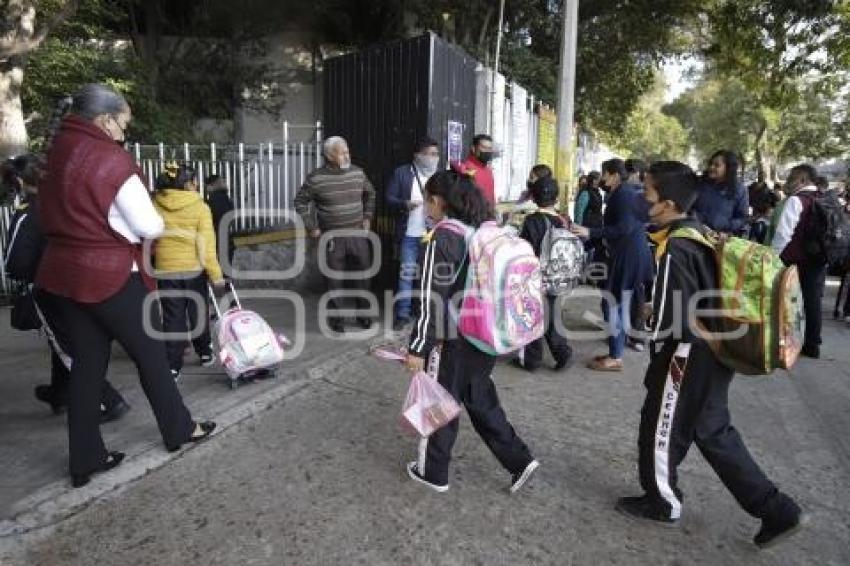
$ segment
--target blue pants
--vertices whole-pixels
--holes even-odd
[[[399,297],[395,305],[395,317],[397,320],[410,319],[412,315],[411,308],[412,302],[410,293],[413,288],[414,281],[418,278],[418,261],[421,244],[421,237],[405,236],[400,243],[400,261],[401,265],[399,277],[398,288]]]
[[[620,300],[612,305],[608,300],[603,299],[602,304],[603,315],[606,322],[608,322],[608,329],[609,357],[615,359],[622,359],[625,347],[627,333],[630,331],[630,306],[632,297],[630,291],[624,291]]]

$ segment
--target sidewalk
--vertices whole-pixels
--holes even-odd
[[[38,333],[13,331],[9,325],[9,308],[1,308],[0,316],[0,376],[0,479],[0,536],[43,525],[68,515],[97,497],[179,457],[186,450],[170,455],[164,448],[152,413],[139,384],[136,369],[118,344],[114,346],[108,377],[133,408],[119,421],[103,425],[102,430],[107,448],[127,453],[126,463],[114,473],[104,475],[82,489],[71,489],[67,471],[67,415],[54,416],[47,406],[34,398],[33,389],[36,384],[49,382],[50,360],[46,339]],[[364,349],[364,343],[352,330],[345,339],[329,339],[320,333],[315,316],[317,297],[305,298],[307,334],[301,338],[295,334],[296,313],[291,303],[275,299],[246,300],[243,306],[260,312],[272,326],[294,342],[305,338],[304,350],[298,357],[286,362],[276,378],[253,382],[232,390],[222,367],[200,367],[194,353],[187,356],[179,387],[190,410],[197,420],[210,419],[218,422],[217,434],[305,386],[311,369],[330,359],[344,359],[349,352]]]

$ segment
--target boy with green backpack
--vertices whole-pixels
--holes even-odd
[[[657,162],[651,166],[646,178],[646,199],[650,206],[650,220],[660,228],[652,237],[658,245],[651,338],[651,360],[643,383],[648,391],[641,413],[638,444],[640,483],[645,492],[642,496],[621,498],[615,508],[628,516],[675,524],[681,516],[682,494],[677,485],[677,468],[694,442],[744,510],[763,522],[753,542],[760,547],[770,546],[796,531],[805,522],[800,507],[787,495],[779,491],[758,466],[730,421],[728,391],[737,364],[751,369],[750,373],[767,373],[775,367],[788,367],[796,357],[792,353],[783,358],[789,332],[768,340],[764,327],[776,328],[772,319],[759,318],[744,334],[763,346],[757,355],[724,350],[716,333],[728,331],[728,322],[734,318],[728,311],[713,319],[698,316],[708,309],[727,309],[726,298],[713,298],[724,284],[733,263],[725,258],[733,255],[743,267],[737,280],[744,283],[745,293],[786,286],[797,301],[799,290],[794,293],[795,271],[774,270],[776,258],[764,247],[748,248],[737,239],[722,243],[688,215],[697,197],[697,178],[689,167],[677,162]],[[782,311],[788,301],[778,296],[769,300],[775,311]],[[745,294],[735,301],[745,314],[747,298]],[[767,360],[761,370],[756,368],[762,359]],[[787,312],[774,320],[786,320]],[[799,316],[792,323],[799,325]],[[739,364],[748,355],[752,358]]]

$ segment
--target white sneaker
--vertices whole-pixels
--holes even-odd
[[[525,468],[522,473],[517,476],[513,476],[511,485],[509,490],[511,494],[515,493],[524,485],[534,472],[541,464],[536,460],[532,460]]]
[[[849,315],[844,318],[845,323],[846,323],[850,324],[850,315]]]
[[[410,478],[419,483],[431,489],[436,492],[441,493],[447,492],[449,488],[449,484],[441,485],[435,484],[428,481],[418,472],[417,462],[413,461],[408,463],[406,467]]]

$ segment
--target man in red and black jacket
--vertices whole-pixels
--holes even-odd
[[[484,134],[479,134],[473,137],[473,143],[469,154],[465,160],[453,163],[452,166],[457,172],[471,177],[491,206],[495,206],[496,202],[493,171],[488,166],[494,156],[492,136]]]

